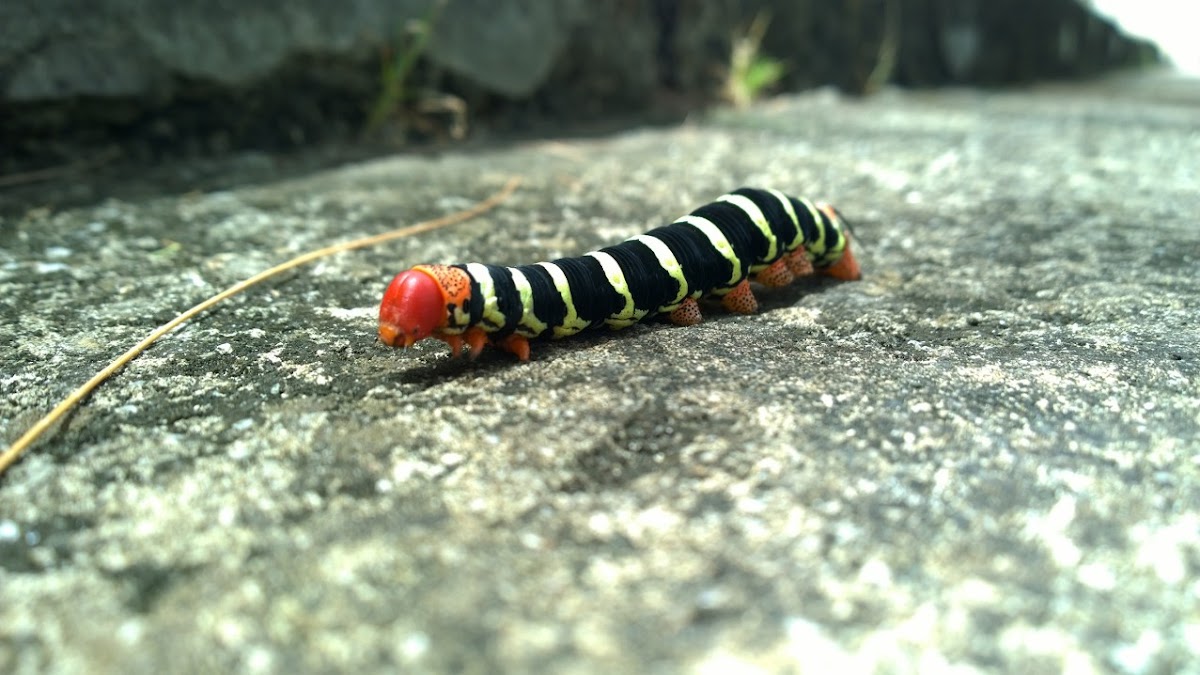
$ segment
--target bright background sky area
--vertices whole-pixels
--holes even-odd
[[[1098,11],[1115,19],[1126,33],[1154,40],[1179,71],[1200,77],[1200,3],[1195,0],[1092,0],[1092,4]]]

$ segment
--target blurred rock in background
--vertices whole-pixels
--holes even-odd
[[[224,0],[8,0],[0,6],[0,173],[78,159],[100,147],[135,160],[214,154],[245,148],[274,150],[325,141],[359,140],[365,130],[389,147],[416,139],[459,139],[469,132],[534,133],[602,119],[669,119],[746,86],[753,93],[834,85],[849,92],[870,93],[882,85],[1005,84],[1052,78],[1076,78],[1159,60],[1153,46],[1128,38],[1075,0],[850,0],[840,3],[788,0],[556,0],[350,0],[338,3],[310,0],[247,3]],[[730,63],[737,48],[747,53],[745,68]]]

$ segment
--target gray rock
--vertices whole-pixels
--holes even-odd
[[[582,3],[578,0],[551,3],[534,0],[491,2],[485,0],[461,1],[448,4],[447,14],[436,22],[434,35],[430,42],[429,56],[434,63],[467,77],[490,90],[514,98],[530,96],[544,82],[567,45],[571,26],[576,23]]]
[[[785,66],[781,90],[831,84],[857,93],[888,80],[917,85],[951,82],[1006,82],[1085,75],[1153,60],[1153,48],[1127,39],[1072,0],[1008,4],[915,0],[880,3],[700,2],[669,0],[610,2],[511,0],[374,0],[273,2],[114,0],[8,0],[0,5],[0,101],[7,119],[0,131],[0,173],[75,161],[81,147],[123,145],[130,158],[179,156],[239,148],[279,148],[353,136],[382,95],[381,56],[414,50],[410,27],[431,18],[435,26],[417,67],[404,83],[404,110],[412,111],[423,92],[449,93],[462,100],[471,124],[525,130],[547,123],[675,110],[670,101],[709,101],[721,95],[729,78],[731,46],[761,12],[771,20],[761,51]]]
[[[367,0],[333,4],[322,2],[281,3],[266,8],[236,2],[162,3],[126,0],[75,7],[68,1],[49,8],[46,3],[12,3],[6,34],[16,38],[0,50],[0,63],[16,63],[5,86],[5,98],[18,102],[77,96],[162,98],[174,95],[178,80],[195,80],[236,87],[269,78],[299,54],[322,54],[365,61],[375,46],[401,38],[407,22],[430,16],[430,0],[380,3]],[[543,81],[564,43],[563,28],[574,4],[529,2],[475,3],[458,0],[441,14],[427,55],[435,63],[487,85],[491,89],[512,96],[526,95]]]
[[[52,191],[0,225],[0,438],[12,439],[75,385],[175,311],[294,253],[456,210],[520,173],[526,184],[507,204],[470,224],[323,261],[233,300],[166,338],[104,386],[0,481],[0,670],[17,673],[206,671],[637,672],[823,671],[1196,672],[1196,572],[1200,551],[1198,252],[1196,83],[1136,81],[991,94],[963,91],[847,100],[823,91],[668,129],[428,157],[397,157],[224,191],[105,201],[59,211]],[[655,323],[536,346],[531,364],[490,352],[475,362],[449,360],[441,344],[394,352],[375,343],[373,312],[389,275],[418,262],[481,259],[508,264],[579,253],[646,229],[742,184],[767,185],[836,202],[854,222],[865,278],[857,283],[810,282],[761,296],[764,311],[751,317],[712,312],[689,330]]]

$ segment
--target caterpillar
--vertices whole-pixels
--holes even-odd
[[[860,268],[851,251],[848,229],[839,213],[829,205],[791,197],[775,190],[740,188],[669,224],[585,255],[517,267],[506,267],[476,263],[448,265],[422,264],[395,275],[384,293],[379,312],[379,339],[388,346],[407,347],[429,336],[447,342],[456,358],[466,344],[473,359],[487,342],[527,362],[531,353],[529,339],[541,336],[560,338],[598,327],[622,328],[663,313],[676,325],[695,325],[703,319],[697,300],[705,296],[719,297],[727,312],[750,314],[759,306],[750,286],[750,279],[765,287],[782,287],[798,277],[818,273],[842,280],[861,279]]]

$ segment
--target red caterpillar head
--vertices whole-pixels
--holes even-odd
[[[381,302],[379,318],[379,334],[381,341],[390,346],[407,346],[433,335],[448,324],[450,313],[456,307],[465,307],[470,293],[470,279],[462,269],[441,265],[421,265],[399,274],[389,284]]]

